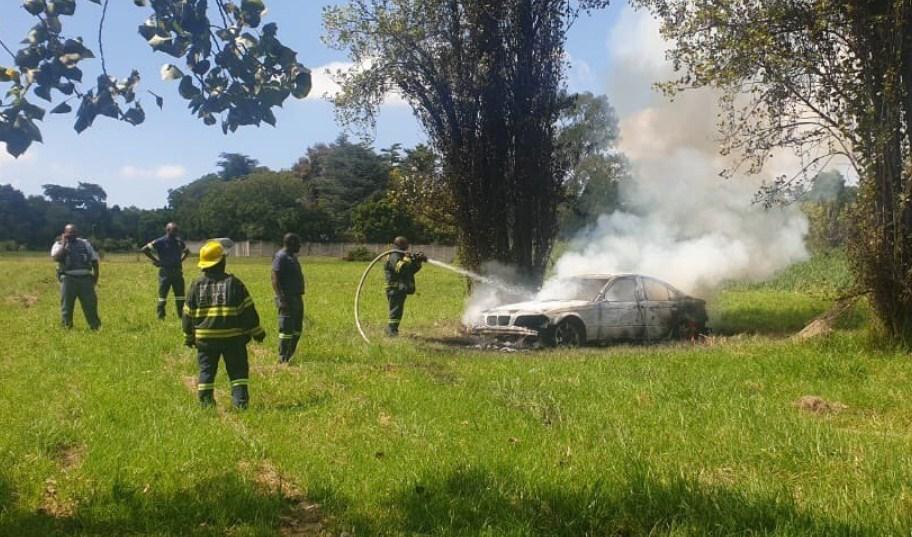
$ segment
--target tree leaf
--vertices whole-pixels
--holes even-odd
[[[124,120],[133,125],[138,125],[144,122],[146,116],[144,111],[138,102],[134,107],[129,109],[124,115]]]
[[[172,64],[164,64],[161,69],[161,76],[162,80],[166,81],[179,79],[184,76],[183,72],[178,68]]]
[[[29,13],[34,16],[36,16],[44,11],[46,7],[44,0],[24,0],[23,4],[23,8]]]
[[[191,99],[196,96],[201,94],[201,90],[193,84],[193,80],[191,76],[187,75],[182,78],[178,90],[180,95],[185,99]]]
[[[63,114],[68,113],[72,111],[72,107],[66,102],[63,102],[50,110],[49,114]]]
[[[292,93],[295,98],[302,99],[306,97],[310,92],[312,88],[311,72],[306,69],[296,76],[294,83],[294,87]]]

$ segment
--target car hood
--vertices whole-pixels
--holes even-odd
[[[503,305],[483,311],[484,315],[491,314],[509,314],[522,313],[543,314],[556,311],[579,308],[593,304],[589,301],[581,300],[544,300],[540,301],[532,301]]]

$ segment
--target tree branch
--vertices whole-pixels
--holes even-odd
[[[98,29],[98,43],[100,60],[103,73],[105,77],[108,77],[108,73],[106,67],[106,63],[103,45],[103,38],[102,38],[105,20],[109,3],[109,0],[104,0],[101,16]]]

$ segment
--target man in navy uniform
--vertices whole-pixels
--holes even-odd
[[[185,298],[185,282],[182,271],[182,263],[190,253],[183,240],[178,236],[179,230],[178,225],[172,222],[166,225],[165,235],[145,245],[142,249],[143,253],[152,261],[153,265],[159,268],[159,279],[157,313],[159,319],[165,319],[167,297],[169,290],[173,290],[177,311],[178,319],[182,314]]]
[[[89,326],[92,330],[98,330],[101,325],[97,308],[97,298],[95,287],[99,278],[99,256],[88,241],[79,237],[77,227],[72,224],[67,224],[60,240],[52,245],[51,256],[58,264],[58,277],[61,283],[61,313],[63,326],[68,329],[73,327],[73,313],[76,299],[78,298]]]
[[[304,312],[303,297],[305,290],[305,283],[300,263],[296,254],[300,251],[301,243],[300,237],[293,233],[287,233],[283,238],[283,248],[277,252],[273,260],[272,273],[272,285],[275,293],[278,312],[279,334],[279,363],[288,363],[294,354],[302,332]]]
[[[404,236],[399,236],[394,239],[393,244],[397,251],[390,254],[385,265],[386,291],[389,311],[388,324],[386,332],[388,336],[393,337],[398,336],[400,323],[403,317],[405,302],[408,295],[414,294],[416,290],[415,279],[415,274],[421,270],[422,264],[428,260],[427,256],[420,252],[413,253],[409,251],[410,246],[408,240]]]

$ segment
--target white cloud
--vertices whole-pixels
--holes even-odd
[[[185,177],[187,174],[187,169],[180,165],[167,164],[152,168],[145,168],[132,165],[125,165],[121,167],[119,171],[122,178],[129,179],[157,179],[165,181],[171,181]]]
[[[339,84],[335,82],[334,78],[340,71],[345,72],[357,68],[352,62],[332,62],[312,69],[311,73],[312,79],[312,88],[306,99],[309,100],[328,100],[340,92],[340,88]],[[384,105],[393,106],[408,106],[408,103],[397,93],[392,92],[386,95]]]
[[[27,182],[23,176],[26,171],[35,163],[37,153],[34,147],[30,148],[25,154],[19,156],[18,159],[8,154],[4,145],[0,143],[0,184],[9,184],[20,190],[26,187]]]

